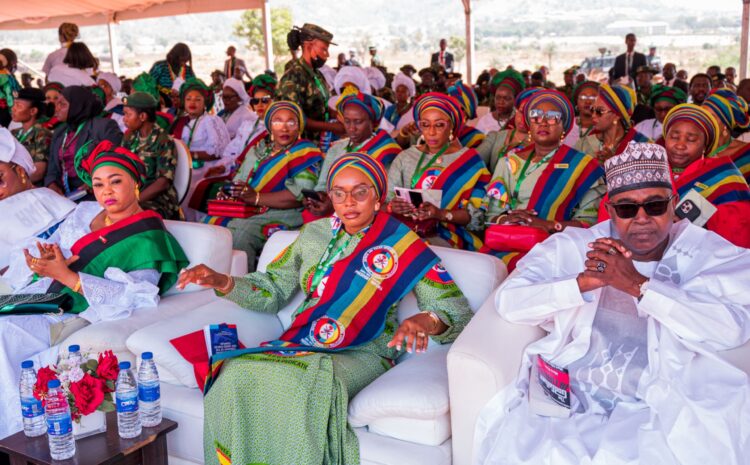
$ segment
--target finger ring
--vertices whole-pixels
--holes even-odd
[[[616,255],[617,254],[617,250],[613,247],[612,247],[608,250],[608,254],[612,255]]]
[[[596,266],[596,270],[601,273],[602,273],[606,270],[606,266],[607,266],[605,262],[600,262],[602,261],[598,262]]]
[[[417,337],[425,338],[427,333],[419,331],[421,332],[417,332]]]

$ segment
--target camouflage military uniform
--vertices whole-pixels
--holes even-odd
[[[11,131],[16,138],[28,151],[35,163],[40,162],[48,162],[49,151],[52,136],[52,132],[38,123],[30,127],[29,131],[24,131],[23,128],[18,128]]]
[[[567,85],[567,84],[557,88],[558,91],[566,95],[571,102],[572,102],[575,106],[576,102],[573,102],[573,91],[575,86]]]
[[[302,109],[306,118],[327,122],[329,118],[328,109],[329,92],[326,86],[324,76],[317,70],[313,69],[301,58],[291,62],[289,67],[280,80],[276,93],[276,99],[292,101],[298,104]],[[306,129],[303,136],[317,144],[320,139],[320,133]]]
[[[151,133],[145,138],[141,138],[137,131],[128,131],[122,140],[122,146],[127,148],[139,156],[146,166],[146,180],[144,184],[144,189],[161,177],[167,178],[170,182],[174,181],[177,158],[175,145],[166,132],[155,124]],[[179,219],[179,208],[177,195],[173,186],[150,201],[141,202],[141,206],[145,209],[156,211],[165,219]]]
[[[637,92],[637,104],[641,105],[650,106],[650,99],[653,87],[649,87],[647,88],[639,88]]]

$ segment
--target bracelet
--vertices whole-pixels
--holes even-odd
[[[256,192],[256,198],[255,196],[254,206],[258,206],[260,197],[260,193],[258,192]]]
[[[80,278],[79,278],[76,283],[72,290],[75,293],[80,293],[80,291],[82,287],[82,283]]]
[[[402,128],[399,132],[399,136],[403,138],[408,139],[410,138],[410,136],[404,133],[404,129],[406,128]]]
[[[227,275],[228,281],[227,285],[223,288],[220,289],[216,289],[216,291],[224,295],[226,295],[230,293],[233,289],[234,285],[234,280],[232,276],[228,274]]]
[[[429,316],[433,323],[432,328],[430,332],[430,334],[436,334],[437,330],[442,322],[438,316],[437,314],[432,311],[422,311],[421,313],[425,314]]]
[[[502,214],[498,216],[495,222],[495,224],[500,224],[502,219],[508,216],[508,214]]]

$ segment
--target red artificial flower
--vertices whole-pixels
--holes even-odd
[[[48,390],[48,382],[52,380],[57,380],[58,378],[56,373],[49,367],[41,367],[37,373],[37,381],[34,388],[34,396],[39,400],[45,400]]]
[[[103,381],[86,373],[81,380],[70,384],[70,391],[74,398],[76,408],[81,415],[87,415],[94,412],[104,400],[105,386]]]
[[[106,381],[106,380],[115,381],[119,373],[119,363],[117,358],[110,349],[104,352],[99,354],[98,361],[98,365],[96,371],[98,377]]]

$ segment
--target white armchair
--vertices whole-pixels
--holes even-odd
[[[449,465],[451,461],[451,406],[449,397],[446,358],[449,347],[432,343],[426,354],[402,357],[398,365],[376,380],[351,400],[349,408],[349,420],[358,435],[363,465],[409,464]],[[162,382],[162,408],[166,416],[180,422],[180,428],[170,435],[169,449],[170,463],[183,464],[203,463],[203,415],[202,396],[195,381],[192,366],[180,356],[168,341],[173,338],[200,329],[207,324],[224,322],[237,324],[240,341],[249,346],[277,337],[291,323],[291,315],[304,297],[300,294],[276,316],[261,314],[242,309],[227,300],[213,301],[185,315],[161,321],[134,333],[127,341],[128,349],[134,353],[153,351]],[[473,310],[477,310],[508,273],[502,262],[488,255],[435,247],[435,251],[467,297]],[[296,238],[297,232],[278,232],[269,239],[259,260],[258,270],[264,270],[273,257]],[[418,311],[414,294],[409,294],[399,306],[399,319],[404,320]]]

